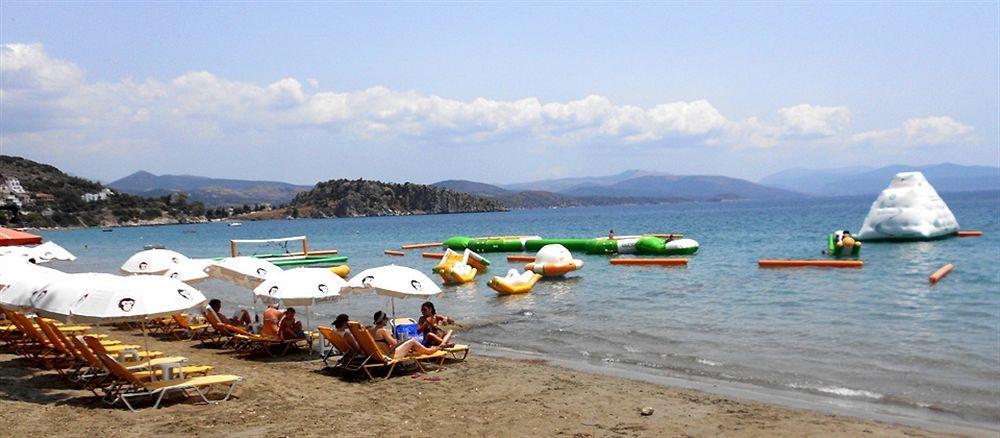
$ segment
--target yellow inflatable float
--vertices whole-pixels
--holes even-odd
[[[529,271],[520,274],[516,269],[512,269],[503,277],[495,276],[488,282],[488,286],[493,289],[500,295],[524,294],[530,292],[535,284],[542,276],[539,274]]]
[[[580,269],[583,265],[583,261],[578,259],[573,259],[570,251],[560,244],[551,244],[541,247],[535,257],[535,261],[525,265],[525,270],[529,271],[549,277],[566,275],[564,274]]]
[[[469,265],[481,271],[486,270],[491,262],[480,255],[468,249],[465,250],[461,253],[448,249],[444,254],[439,263],[431,270],[435,273],[440,273],[446,266],[454,264],[464,264]]]
[[[454,263],[444,267],[438,272],[444,281],[445,284],[462,284],[470,282],[473,280],[478,271],[477,269],[467,264],[461,263]]]
[[[328,269],[335,274],[341,277],[345,278],[349,275],[350,271],[350,267],[347,265],[341,265],[337,266],[329,267]]]

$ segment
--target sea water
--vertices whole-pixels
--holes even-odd
[[[436,260],[421,258],[419,249],[403,257],[390,257],[381,252],[407,243],[438,242],[451,236],[534,234],[546,237],[592,237],[650,232],[681,233],[702,245],[686,267],[630,267],[609,265],[607,256],[576,254],[586,265],[562,279],[544,279],[526,296],[499,296],[485,285],[490,277],[524,265],[506,262],[506,254],[484,254],[494,263],[471,284],[447,287],[434,301],[440,313],[455,317],[461,325],[458,338],[488,351],[532,355],[609,371],[626,370],[639,376],[663,376],[755,388],[789,394],[952,423],[1000,429],[1000,198],[998,192],[943,194],[964,229],[982,229],[985,236],[904,243],[866,243],[861,250],[864,269],[758,269],[757,259],[825,259],[826,234],[838,229],[858,230],[874,197],[858,197],[761,202],[751,201],[525,210],[501,213],[253,222],[230,228],[224,223],[131,228],[48,231],[41,234],[79,255],[76,262],[57,265],[63,270],[116,272],[123,261],[145,245],[159,244],[193,257],[227,256],[230,240],[308,235],[310,249],[338,249],[354,271],[395,262],[429,272]],[[369,324],[374,311],[394,309],[399,316],[418,317],[420,300],[394,300],[374,295],[354,295],[310,308],[312,324],[328,324],[340,312]],[[249,291],[211,279],[196,286],[211,298],[223,298],[227,311],[251,307]],[[956,269],[938,284],[930,285],[927,276],[946,263],[955,263]],[[284,248],[247,246],[246,251],[277,252]]]

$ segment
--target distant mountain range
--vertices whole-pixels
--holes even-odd
[[[631,170],[607,176],[561,178],[502,185],[464,180],[448,180],[436,182],[432,186],[471,195],[489,198],[509,208],[536,208],[636,204],[713,200],[757,199],[792,199],[807,196],[875,195],[885,188],[895,174],[904,171],[921,170],[939,192],[988,190],[1000,190],[1000,168],[983,166],[966,166],[946,163],[926,166],[912,166],[898,165],[875,168],[860,166],[823,169],[790,169],[770,175],[755,183],[744,179],[709,175],[674,175],[656,171]],[[187,192],[190,201],[215,206],[268,203],[278,206],[290,203],[297,195],[314,187],[279,182],[221,179],[184,175],[156,175],[141,170],[108,185],[122,192],[152,197],[178,192]]]
[[[683,176],[640,170],[630,170],[615,175],[596,177],[580,177],[544,180],[500,186],[465,180],[449,180],[438,182],[434,186],[475,195],[491,197],[513,208],[530,208],[534,207],[639,204],[701,200],[764,199],[785,199],[805,196],[793,191],[773,188],[736,178],[703,175]]]
[[[157,175],[144,171],[139,171],[108,184],[108,186],[122,192],[149,197],[155,197],[178,192],[187,193],[190,201],[203,203],[208,206],[219,206],[266,203],[276,205],[288,203],[300,192],[310,190],[312,186],[296,185],[284,182],[223,179],[186,175]]]
[[[949,163],[933,165],[921,166],[893,165],[879,168],[861,167],[852,167],[825,169],[791,169],[773,174],[761,179],[759,184],[823,196],[839,196],[869,194],[874,196],[887,187],[890,180],[896,173],[908,171],[921,171],[938,192],[1000,190],[1000,168],[985,166],[968,166]]]

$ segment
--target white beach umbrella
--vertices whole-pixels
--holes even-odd
[[[357,274],[349,280],[347,286],[342,293],[372,291],[380,295],[396,298],[426,298],[440,293],[441,289],[430,278],[420,271],[407,267],[395,265],[389,265],[380,267],[367,269]],[[393,299],[392,304],[393,316],[395,316]]]
[[[117,275],[102,273],[81,273],[77,274],[66,274],[62,276],[56,276],[52,281],[33,291],[30,297],[30,307],[40,316],[57,319],[65,321],[69,319],[71,306],[81,299],[90,291],[108,287],[115,287],[123,277]]]
[[[31,298],[33,293],[43,288],[50,283],[63,276],[70,275],[54,269],[47,268],[24,262],[22,268],[14,268],[7,266],[1,267],[3,284],[0,288],[0,306],[19,311],[26,311],[31,309]]]
[[[29,262],[26,258],[18,257],[0,257],[0,287],[8,285],[38,267],[38,266]]]
[[[164,249],[150,249],[138,252],[125,261],[120,268],[121,272],[132,274],[159,274],[176,267],[191,259],[175,251]]]
[[[163,276],[181,281],[190,285],[196,284],[209,278],[209,274],[204,270],[215,261],[209,259],[190,259],[168,270],[162,274]]]
[[[340,290],[347,285],[346,281],[325,268],[297,268],[272,275],[255,288],[253,292],[262,302],[272,303],[280,301],[284,306],[307,306],[322,302],[331,301],[340,295]]]
[[[340,296],[340,291],[347,285],[346,281],[326,268],[299,268],[283,271],[271,276],[254,289],[254,295],[263,302],[272,303],[280,301],[285,307],[304,306],[306,314],[306,327],[311,329],[311,319],[312,315],[311,306],[317,303],[332,301]]]
[[[11,246],[0,249],[0,255],[8,256],[21,257],[27,259],[33,259],[37,263],[46,263],[54,260],[67,261],[73,261],[77,258],[66,249],[51,241],[35,246]]]
[[[198,290],[180,281],[160,276],[131,276],[119,277],[117,281],[87,290],[69,309],[69,319],[76,323],[106,323],[137,322],[179,314],[196,307],[203,306],[207,301],[206,297]]]
[[[254,289],[267,278],[282,271],[281,268],[263,259],[253,257],[242,256],[238,257],[229,257],[213,263],[204,269],[211,277],[230,282],[250,289]]]

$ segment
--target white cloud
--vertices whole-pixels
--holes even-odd
[[[848,108],[842,106],[834,107],[815,106],[808,104],[802,104],[778,110],[783,123],[790,133],[805,136],[832,136],[843,132],[849,127],[851,120],[851,114]]]
[[[220,140],[236,138],[256,145],[280,147],[291,130],[312,130],[337,143],[350,144],[353,139],[375,144],[394,141],[419,144],[524,144],[605,145],[609,147],[631,144],[698,146],[721,148],[771,148],[787,146],[824,146],[833,142],[915,145],[942,144],[968,137],[973,128],[946,116],[907,120],[899,128],[850,134],[851,114],[847,107],[803,104],[779,109],[774,124],[757,117],[731,121],[707,100],[667,102],[647,108],[617,104],[605,96],[593,95],[566,102],[543,102],[534,96],[516,100],[475,99],[467,101],[377,86],[355,91],[320,90],[318,81],[308,78],[305,85],[295,78],[284,78],[266,85],[224,79],[206,71],[190,72],[168,81],[149,79],[138,82],[129,79],[110,83],[86,82],[83,70],[68,61],[50,58],[41,44],[5,44],[0,51],[0,95],[4,108],[0,143],[21,148],[58,148],[65,150],[146,153],[163,145],[183,144],[222,147]]]
[[[957,121],[950,117],[944,116],[934,116],[918,119],[909,119],[896,128],[863,132],[852,136],[853,142],[901,148],[919,146],[942,145],[968,142],[975,140],[972,135],[973,127]]]
[[[0,83],[5,93],[19,90],[50,91],[64,90],[73,86],[78,85],[83,76],[83,71],[70,62],[52,59],[45,52],[42,44],[4,44],[0,49]]]

